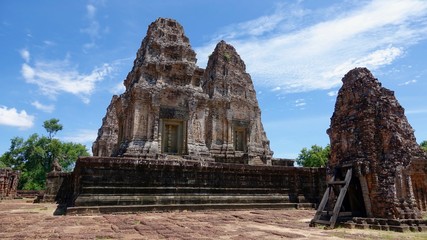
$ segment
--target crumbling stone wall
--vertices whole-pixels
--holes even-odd
[[[424,166],[427,159],[426,155],[416,142],[414,131],[408,122],[403,109],[396,99],[393,92],[381,86],[380,82],[365,68],[357,68],[348,72],[342,80],[344,84],[339,91],[334,113],[331,119],[331,125],[328,132],[331,144],[331,157],[329,162],[330,174],[334,173],[333,169],[348,165],[356,167],[356,174],[360,181],[361,187],[365,189],[364,199],[368,216],[384,218],[416,218],[420,217],[418,202],[425,202],[425,194],[426,190],[425,179],[426,173],[425,168],[417,169],[415,161]]]
[[[17,189],[20,176],[20,172],[18,171],[13,170],[9,168],[3,168],[5,169],[0,169],[0,199],[13,198],[17,196]]]

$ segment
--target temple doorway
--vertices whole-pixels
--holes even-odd
[[[246,149],[246,129],[244,128],[235,128],[234,133],[234,147],[235,151],[245,151]]]
[[[184,134],[183,127],[183,121],[177,120],[164,119],[163,121],[162,132],[162,153],[174,155],[179,155],[183,153]]]

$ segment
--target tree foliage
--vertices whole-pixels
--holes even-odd
[[[43,126],[46,130],[48,133],[48,138],[51,139],[52,139],[57,132],[63,129],[63,128],[62,124],[59,124],[59,119],[58,119],[53,118],[45,121],[44,120]]]
[[[298,156],[296,160],[297,164],[304,167],[325,167],[328,161],[330,153],[330,146],[328,145],[324,148],[320,146],[316,145],[312,145],[311,149],[303,148]]]
[[[74,167],[75,162],[79,156],[89,156],[85,145],[69,142],[63,142],[57,139],[51,137],[62,129],[62,125],[58,123],[59,121],[51,121],[52,119],[45,122],[44,126],[49,135],[48,137],[44,136],[40,136],[37,134],[33,134],[26,139],[19,137],[11,138],[11,145],[8,151],[3,154],[0,158],[0,165],[10,167],[15,170],[21,170],[21,175],[18,189],[33,189],[37,190],[45,188],[45,182],[46,174],[51,171],[53,161],[56,158],[64,171],[71,171]],[[54,123],[53,126],[49,124]]]
[[[420,145],[423,150],[427,152],[427,140],[426,140],[422,142],[421,141]]]

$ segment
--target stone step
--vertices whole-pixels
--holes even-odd
[[[197,210],[241,210],[248,209],[252,210],[257,209],[314,209],[314,204],[310,203],[230,203],[225,204],[173,204],[163,205],[159,204],[147,205],[120,205],[98,206],[89,206],[71,207],[67,208],[66,215],[88,215],[101,214],[124,213],[134,213],[146,211],[165,211],[188,210],[194,211]]]
[[[108,205],[140,205],[163,204],[199,204],[230,203],[289,203],[289,197],[286,195],[259,194],[255,195],[225,195],[191,194],[160,194],[130,195],[117,195],[95,194],[81,194],[75,201],[75,206],[85,206]]]
[[[242,195],[247,194],[251,195],[254,194],[288,194],[290,191],[286,188],[222,188],[200,187],[140,187],[118,186],[93,186],[89,184],[82,184],[81,194],[86,194],[166,194],[170,193],[177,194],[236,194]]]

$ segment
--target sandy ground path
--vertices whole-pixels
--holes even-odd
[[[0,204],[0,239],[151,239],[252,239],[256,240],[269,239],[403,239],[427,239],[427,233],[402,233],[339,228],[332,230],[325,230],[319,227],[311,228],[307,225],[314,214],[314,210],[268,210],[224,211],[200,211],[146,212],[135,214],[125,214],[86,216],[52,216],[57,205],[51,204],[33,204],[27,199],[19,200],[3,200]]]

